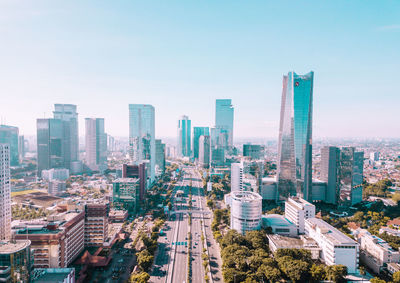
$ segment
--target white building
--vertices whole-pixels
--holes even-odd
[[[48,183],[48,193],[53,196],[57,196],[61,194],[66,191],[66,182],[64,181],[57,180],[53,180]]]
[[[58,169],[52,168],[53,169],[44,170],[43,169],[41,175],[43,179],[48,181],[57,180],[65,181],[66,180],[69,178],[69,169],[63,168],[56,168]]]
[[[269,214],[262,217],[262,226],[265,227],[270,227],[272,231],[272,233],[284,236],[293,237],[297,236],[298,235],[297,230],[297,226],[286,218],[285,216],[277,214]]]
[[[398,263],[400,260],[400,252],[393,249],[387,242],[376,236],[369,233],[367,230],[363,229],[358,235],[358,241],[360,244],[360,257],[363,262],[376,273],[380,273],[381,269],[386,268],[388,263]]]
[[[311,258],[315,260],[319,260],[319,254],[321,250],[316,242],[312,239],[303,235],[299,237],[290,237],[274,234],[267,235],[269,241],[269,247],[271,252],[275,253],[279,249],[305,249],[311,251]]]
[[[305,224],[305,220],[309,218],[315,218],[315,206],[307,201],[301,198],[297,197],[289,197],[285,204],[285,217],[290,221],[296,225],[298,234],[304,234]]]
[[[239,233],[243,234],[247,231],[255,230],[259,229],[261,224],[262,208],[262,199],[260,195],[256,193],[246,191],[240,192],[234,191],[236,192],[231,192],[231,219],[230,223],[231,229],[236,229]]]
[[[336,265],[341,264],[347,266],[348,270],[348,273],[356,273],[357,271],[359,259],[359,244],[338,230],[321,219],[315,218],[310,218],[305,220],[305,234],[316,241],[321,249],[320,258],[328,265]]]
[[[105,134],[104,123],[104,118],[86,118],[85,121],[86,130],[85,137],[85,147],[86,157],[85,155],[86,164],[91,170],[96,171],[104,171],[107,167],[107,135]]]
[[[232,163],[231,166],[231,192],[238,191],[242,191],[243,189],[243,172],[244,168],[243,163]]]
[[[11,199],[10,176],[10,146],[7,144],[0,144],[0,241],[10,240],[11,236]]]
[[[380,153],[378,152],[371,152],[370,155],[370,160],[373,161],[379,161],[379,159]]]

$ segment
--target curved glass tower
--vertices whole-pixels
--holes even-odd
[[[312,120],[313,98],[313,72],[303,75],[298,75],[293,72],[289,72],[288,75],[283,77],[283,85],[280,122],[278,148],[278,199],[285,199],[290,195],[296,195],[305,199],[311,201],[312,171]]]

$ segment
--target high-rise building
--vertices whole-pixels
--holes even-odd
[[[77,106],[70,104],[55,104],[54,106],[55,110],[53,112],[53,118],[63,121],[63,151],[64,158],[65,168],[71,169],[71,163],[79,160],[79,146],[78,123],[78,119]]]
[[[216,128],[219,128],[226,131],[228,136],[227,140],[228,146],[228,147],[232,148],[233,146],[233,132],[234,112],[234,108],[232,105],[232,100],[230,99],[217,99],[216,102],[216,109],[215,124]]]
[[[209,168],[210,164],[210,157],[211,153],[210,148],[210,136],[208,135],[201,135],[199,139],[199,155],[198,160],[200,165],[204,168]]]
[[[244,235],[248,231],[255,230],[259,229],[261,224],[262,210],[262,199],[260,195],[254,192],[245,191],[240,192],[231,192],[231,215],[230,228],[236,230],[240,233]]]
[[[199,140],[201,136],[210,136],[209,127],[194,127],[193,130],[193,157],[195,160],[199,158]]]
[[[156,159],[155,138],[155,110],[152,105],[136,104],[129,104],[129,140],[131,161],[137,165],[143,162],[148,163],[146,167],[148,171],[148,176],[150,176],[151,181],[155,181],[155,163]]]
[[[0,246],[0,282],[5,282],[9,283],[13,282],[24,283],[32,282],[30,279],[33,263],[31,253],[31,241],[26,239],[12,241],[6,242],[2,242]]]
[[[183,115],[178,122],[178,141],[177,145],[178,151],[178,155],[182,157],[190,157],[191,153],[191,121],[188,117],[188,116]]]
[[[278,146],[278,171],[277,169],[279,197],[281,199],[287,199],[288,196],[296,195],[306,200],[311,201],[312,177],[312,121],[313,99],[313,81],[314,73],[311,72],[305,75],[298,75],[293,72],[289,72],[288,75],[283,77],[283,85]]]
[[[86,154],[86,163],[89,168],[94,171],[103,171],[107,169],[107,136],[104,130],[104,118],[85,118],[86,130],[85,142]]]
[[[104,242],[106,242],[108,237],[108,205],[104,203],[90,203],[85,205],[85,246],[103,246]]]
[[[289,197],[285,204],[285,217],[294,224],[296,225],[298,234],[304,234],[305,230],[305,220],[309,218],[315,218],[315,206],[308,202],[303,199],[296,197]]]
[[[142,163],[138,165],[133,165],[123,164],[122,169],[122,178],[132,178],[139,179],[139,198],[140,200],[144,200],[145,195],[146,183],[147,178],[146,175],[146,163]]]
[[[238,191],[242,191],[243,189],[243,179],[244,167],[243,163],[232,163],[231,166],[231,192]]]
[[[156,175],[158,176],[162,175],[165,171],[165,145],[160,139],[156,139],[155,141],[156,145]]]
[[[19,159],[21,163],[25,156],[25,139],[23,135],[20,135],[18,138],[18,145]]]
[[[249,157],[253,159],[262,159],[264,154],[265,147],[261,145],[245,144],[243,144],[243,156]]]
[[[327,184],[326,202],[340,205],[341,206],[350,206],[362,201],[362,192],[364,152],[358,151],[353,147],[342,147],[340,148],[332,146],[322,148],[321,153],[321,180],[328,183]]]
[[[19,138],[19,131],[17,127],[5,125],[0,125],[0,143],[7,144],[9,144],[10,154],[10,166],[15,166],[19,165],[19,144],[18,146]]]
[[[121,178],[123,179],[118,179],[113,182],[113,203],[115,207],[126,209],[129,213],[133,214],[137,212],[138,207],[139,203],[139,198],[140,180],[136,178]]]
[[[6,241],[10,240],[11,236],[11,198],[10,175],[10,146],[7,144],[0,144],[0,241]]]

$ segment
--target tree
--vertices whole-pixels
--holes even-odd
[[[246,233],[245,237],[246,241],[250,243],[251,247],[248,248],[259,249],[266,249],[264,250],[268,251],[268,242],[263,231],[259,231],[255,230],[254,231],[250,231]]]
[[[292,257],[288,256],[284,256],[277,259],[278,264],[280,269],[288,278],[294,282],[305,281],[309,275],[309,263],[306,262],[301,260],[293,259]]]
[[[386,281],[381,279],[377,277],[375,277],[371,279],[370,282],[371,283],[386,283]]]
[[[150,276],[149,274],[145,272],[141,272],[141,273],[131,275],[130,280],[130,282],[141,283],[147,283],[150,278]]]
[[[148,271],[150,268],[152,264],[154,258],[155,257],[151,255],[147,249],[137,253],[137,261],[140,268],[144,271]]]
[[[325,269],[323,265],[319,265],[313,264],[310,269],[311,280],[315,282],[319,282],[324,280],[326,276],[326,274]]]
[[[282,276],[281,272],[278,267],[277,269],[276,263],[272,265],[264,263],[263,263],[257,271],[257,275],[261,277],[262,276],[268,282],[276,282],[280,280]]]
[[[398,271],[394,273],[393,276],[393,282],[396,283],[400,283],[400,271]]]
[[[345,282],[345,279],[344,279],[347,274],[347,267],[343,265],[333,265],[331,266],[327,266],[325,270],[326,272],[326,278],[336,283],[343,282]]]

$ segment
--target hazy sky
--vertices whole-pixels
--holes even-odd
[[[154,104],[156,111],[156,136],[175,136],[178,117],[185,114],[190,117],[194,126],[213,126],[216,98],[232,98],[235,109],[235,137],[277,137],[283,74],[291,70],[301,74],[314,70],[315,74],[314,89],[314,137],[400,137],[400,93],[399,89],[400,45],[400,1],[240,1],[229,0],[190,1],[152,0],[131,1],[39,1],[0,0],[0,117],[4,123],[20,127],[21,134],[32,135],[36,133],[36,118],[51,117],[54,103],[77,103],[80,117],[80,132],[84,133],[84,117],[105,117],[106,130],[110,135],[128,136],[128,103]]]

